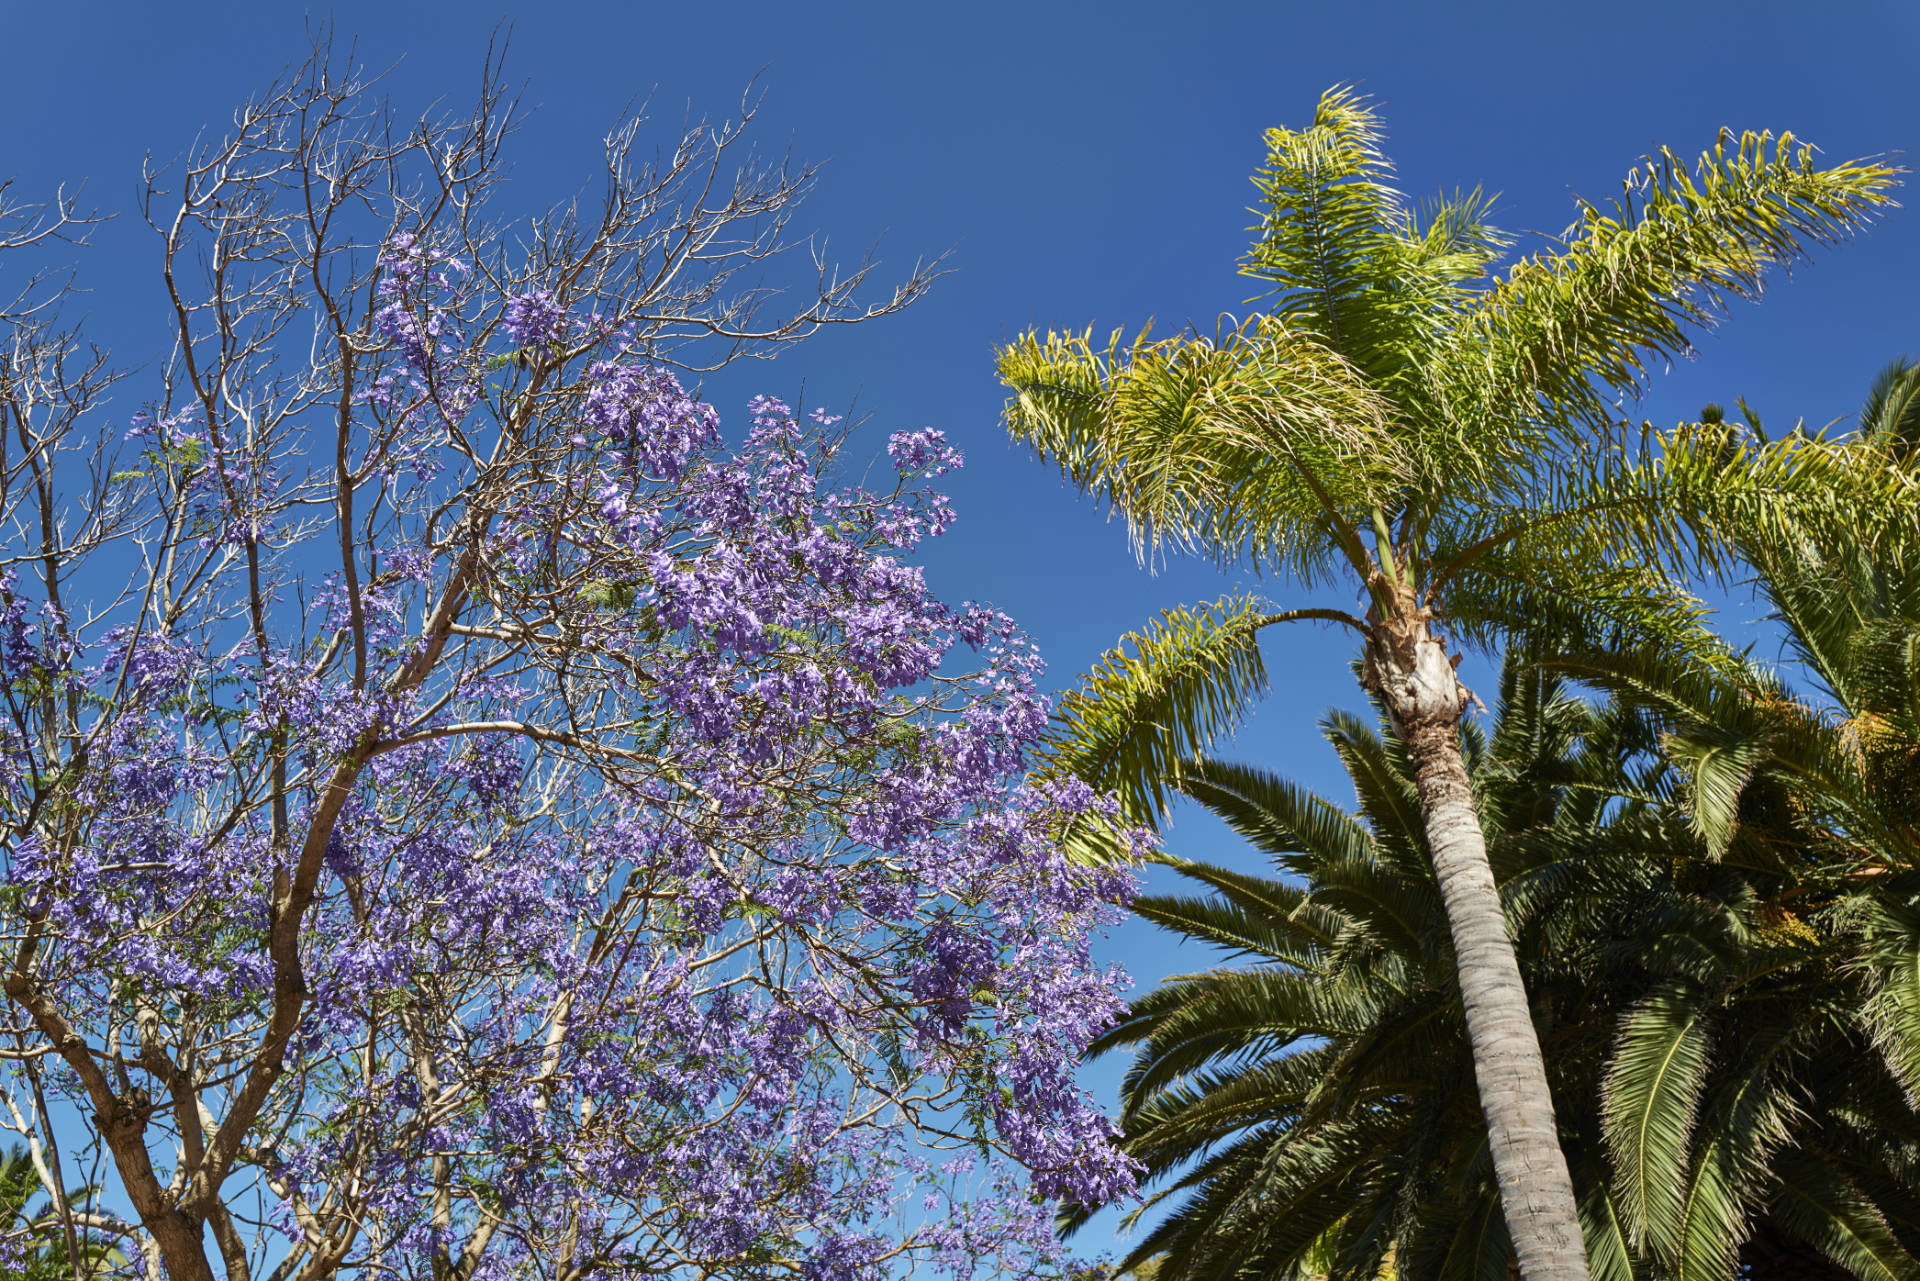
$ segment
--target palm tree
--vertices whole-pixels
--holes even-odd
[[[1816,688],[1800,696],[1773,674],[1728,663],[1707,671],[1674,655],[1612,653],[1560,659],[1556,665],[1612,690],[1669,726],[1668,752],[1685,770],[1690,817],[1724,875],[1736,868],[1757,909],[1746,930],[1725,929],[1630,1013],[1606,1083],[1608,1128],[1624,1174],[1637,1184],[1635,1234],[1682,1276],[1723,1273],[1727,1223],[1752,1221],[1742,1253],[1752,1275],[1817,1276],[1835,1260],[1853,1275],[1903,1280],[1920,1272],[1920,1134],[1910,1102],[1920,1096],[1920,596],[1920,528],[1892,524],[1874,542],[1838,542],[1787,522],[1743,529],[1736,542],[1798,668]],[[1852,446],[1872,456],[1907,462],[1920,440],[1920,370],[1901,359],[1875,379]]]
[[[1143,916],[1187,937],[1228,948],[1254,962],[1178,977],[1141,999],[1093,1051],[1137,1050],[1122,1092],[1126,1146],[1161,1186],[1139,1213],[1176,1201],[1121,1266],[1163,1255],[1166,1278],[1375,1277],[1391,1258],[1404,1278],[1504,1281],[1514,1260],[1492,1172],[1447,924],[1406,744],[1340,712],[1322,722],[1354,785],[1356,814],[1263,771],[1209,761],[1183,772],[1177,783],[1272,859],[1285,880],[1181,860],[1175,865],[1210,894],[1145,898],[1135,906]],[[1656,893],[1670,844],[1699,845],[1648,804],[1663,768],[1643,723],[1571,697],[1563,681],[1509,658],[1491,735],[1468,723],[1462,745],[1497,875],[1541,1016],[1551,1025],[1550,1081],[1558,1098],[1577,1104],[1598,1095],[1601,1062],[1622,1000],[1602,959],[1613,928]],[[1601,1278],[1629,1281],[1633,1275],[1590,1106],[1562,1109],[1561,1139],[1571,1154],[1585,1236]]]
[[[1920,1118],[1875,1052],[1860,1016],[1873,999],[1856,966],[1859,939],[1817,934],[1791,913],[1824,890],[1817,872],[1801,878],[1747,838],[1716,858],[1689,823],[1651,722],[1627,703],[1589,706],[1548,670],[1508,659],[1491,735],[1468,723],[1463,743],[1495,871],[1536,1015],[1594,1273],[1604,1281],[1646,1276],[1747,1281],[1905,1281],[1918,1273]],[[1197,863],[1177,865],[1210,896],[1147,898],[1138,910],[1186,937],[1229,948],[1254,962],[1180,977],[1142,999],[1095,1050],[1136,1049],[1124,1090],[1125,1141],[1172,1210],[1122,1264],[1158,1257],[1164,1278],[1375,1277],[1389,1258],[1407,1281],[1505,1281],[1514,1260],[1491,1171],[1447,930],[1404,744],[1338,714],[1324,724],[1355,785],[1356,815],[1258,770],[1210,763],[1183,773],[1180,785],[1276,861],[1284,881]]]
[[[1009,431],[1125,516],[1144,555],[1169,545],[1287,575],[1307,588],[1341,580],[1359,592],[1362,609],[1276,609],[1251,596],[1169,614],[1114,652],[1066,702],[1050,766],[1119,793],[1132,821],[1160,821],[1178,768],[1235,725],[1264,684],[1256,634],[1279,620],[1317,619],[1350,626],[1362,641],[1362,684],[1382,702],[1413,764],[1423,825],[1446,911],[1504,1216],[1526,1281],[1575,1281],[1588,1275],[1573,1187],[1559,1149],[1545,1069],[1489,865],[1458,735],[1471,695],[1456,676],[1452,643],[1491,643],[1520,623],[1574,627],[1600,620],[1683,644],[1699,630],[1666,576],[1723,569],[1726,525],[1790,507],[1805,521],[1842,527],[1914,510],[1905,482],[1820,439],[1743,447],[1726,423],[1634,432],[1618,421],[1615,398],[1639,390],[1647,362],[1689,351],[1689,330],[1709,323],[1725,299],[1757,297],[1767,268],[1852,230],[1888,200],[1894,171],[1871,161],[1822,168],[1789,136],[1723,136],[1691,171],[1665,151],[1631,174],[1619,202],[1586,205],[1558,247],[1491,274],[1509,239],[1489,225],[1479,192],[1413,210],[1391,186],[1377,118],[1365,101],[1339,88],[1322,97],[1311,127],[1267,133],[1263,224],[1244,270],[1274,286],[1270,312],[1206,337],[1093,345],[1089,334],[1028,334],[997,353]]]

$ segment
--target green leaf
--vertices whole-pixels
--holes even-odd
[[[1898,903],[1891,894],[1873,903],[1870,925],[1872,944],[1872,994],[1860,1011],[1860,1019],[1910,1098],[1920,1105],[1920,913],[1910,904]]]
[[[1617,1194],[1636,1243],[1676,1254],[1683,1233],[1682,1210],[1690,1141],[1708,1065],[1709,1041],[1705,1008],[1676,990],[1646,997],[1627,1014],[1606,1071],[1602,1097],[1602,1128],[1615,1173]]]
[[[1692,354],[1691,331],[1712,325],[1728,300],[1759,298],[1767,270],[1845,236],[1891,204],[1897,170],[1872,159],[1816,168],[1814,151],[1789,134],[1726,134],[1690,168],[1664,148],[1627,176],[1620,198],[1606,205],[1583,202],[1579,219],[1564,233],[1565,249],[1519,261],[1474,309],[1444,376],[1462,393],[1477,387],[1486,411],[1525,422],[1544,408],[1573,422],[1599,425],[1615,421],[1617,396],[1642,389],[1650,364]]]
[[[1824,1163],[1802,1154],[1780,1163],[1778,1188],[1770,1208],[1778,1220],[1862,1281],[1909,1281],[1920,1272],[1920,1262],[1899,1244],[1883,1217],[1859,1188]]]
[[[1859,416],[1859,430],[1862,438],[1884,449],[1905,453],[1920,445],[1920,367],[1902,356],[1881,369],[1874,380]]]
[[[1266,691],[1266,674],[1255,633],[1270,617],[1260,601],[1247,597],[1228,597],[1207,606],[1169,609],[1144,631],[1128,634],[1061,703],[1039,763],[1042,778],[1079,777],[1101,791],[1117,791],[1126,822],[1156,825],[1163,821],[1181,761],[1203,756],[1216,739],[1237,729],[1252,702]]]
[[[1731,730],[1705,726],[1668,736],[1667,745],[1668,756],[1687,773],[1690,785],[1689,818],[1715,858],[1725,854],[1736,832],[1741,799],[1753,775],[1769,754],[1766,738]]]
[[[1330,518],[1351,527],[1403,485],[1406,463],[1387,425],[1392,409],[1339,354],[1275,318],[1258,318],[1213,335],[1151,342],[1144,333],[1129,345],[1116,330],[1103,350],[1095,350],[1089,334],[1027,334],[998,352],[998,374],[1013,393],[1004,410],[1008,434],[1058,466],[1076,487],[1101,499],[1125,518],[1143,557],[1166,543],[1225,561],[1278,559],[1308,580],[1323,574]]]

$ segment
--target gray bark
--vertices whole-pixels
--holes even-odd
[[[1382,696],[1413,764],[1429,847],[1450,928],[1475,1071],[1503,1213],[1523,1281],[1588,1281],[1589,1273],[1572,1182],[1560,1144],[1542,1053],[1490,863],[1459,740],[1459,725],[1470,697],[1423,611],[1379,622],[1368,656],[1368,684]]]

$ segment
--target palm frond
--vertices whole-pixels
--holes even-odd
[[[1622,1025],[1605,1079],[1602,1101],[1602,1128],[1614,1168],[1616,1192],[1631,1224],[1636,1243],[1675,1253],[1683,1234],[1682,1199],[1689,1146],[1708,1061],[1706,1012],[1699,1003],[1671,990],[1648,997],[1635,1006]]]
[[[1914,873],[1908,873],[1868,903],[1869,920],[1871,993],[1858,1016],[1912,1102],[1920,1106],[1920,903],[1914,902]]]
[[[1181,762],[1203,756],[1215,740],[1236,730],[1251,703],[1265,693],[1266,677],[1256,633],[1272,619],[1263,602],[1249,597],[1226,597],[1210,605],[1167,610],[1143,631],[1129,634],[1061,702],[1038,765],[1042,778],[1079,777],[1102,792],[1118,792],[1125,821],[1157,825],[1164,819]]]
[[[1805,1029],[1797,1019],[1748,1023],[1739,1042],[1740,1057],[1733,1076],[1716,1082],[1701,1112],[1682,1208],[1680,1241],[1664,1258],[1679,1276],[1692,1281],[1731,1281],[1737,1267],[1739,1247],[1750,1231],[1750,1221],[1775,1177],[1774,1154],[1790,1143],[1795,1126],[1806,1120],[1797,1098],[1805,1089],[1795,1070],[1801,1067],[1800,1045]]]
[[[1911,363],[1903,354],[1882,368],[1875,377],[1859,416],[1859,431],[1862,438],[1888,451],[1907,452],[1920,445],[1920,364]]]
[[[1781,624],[1788,649],[1841,707],[1856,707],[1863,691],[1856,688],[1850,660],[1853,643],[1864,622],[1905,612],[1920,613],[1920,600],[1914,600],[1892,579],[1907,578],[1920,587],[1920,575],[1900,575],[1900,560],[1854,544],[1828,548],[1807,537],[1777,538],[1745,537],[1741,539],[1741,556],[1756,569],[1755,585],[1774,610],[1770,621]]]
[[[1718,843],[1736,839],[1748,800],[1748,782],[1763,774],[1798,798],[1801,825],[1819,815],[1854,842],[1867,842],[1887,852],[1910,848],[1912,838],[1883,809],[1862,770],[1860,754],[1831,719],[1789,695],[1777,678],[1733,661],[1731,655],[1708,670],[1684,657],[1649,648],[1626,652],[1566,654],[1549,660],[1552,665],[1649,712],[1664,730],[1671,758],[1684,767],[1698,762],[1711,767],[1703,783],[1688,774],[1686,799],[1695,828]]]
[[[1742,800],[1753,775],[1770,756],[1770,737],[1716,727],[1703,727],[1670,735],[1667,741],[1669,757],[1690,777],[1689,817],[1714,858],[1725,855],[1737,830]]]
[[[1317,941],[1301,937],[1301,932],[1288,927],[1286,913],[1252,913],[1237,904],[1213,898],[1147,896],[1133,901],[1132,910],[1142,919],[1190,938],[1223,947],[1242,956],[1255,956],[1300,968],[1317,968]],[[1306,895],[1296,890],[1292,892],[1303,901]],[[1289,889],[1274,883],[1273,890]]]
[[[1126,1117],[1161,1105],[1160,1092],[1176,1081],[1258,1049],[1273,1054],[1308,1038],[1345,1037],[1368,1015],[1364,994],[1346,999],[1299,975],[1265,967],[1241,970],[1221,969],[1172,981],[1133,1006],[1126,1018],[1094,1042],[1088,1053],[1094,1056],[1129,1042],[1144,1043],[1123,1084]]]
[[[1437,1281],[1500,1281],[1511,1276],[1512,1245],[1497,1198],[1483,1194],[1478,1199],[1473,1212],[1460,1220],[1456,1234],[1439,1260],[1433,1275]]]
[[[1438,279],[1462,283],[1480,280],[1515,238],[1488,223],[1495,199],[1480,188],[1425,202],[1410,217],[1407,227],[1409,240],[1418,246],[1416,260],[1424,271]]]
[[[1250,914],[1269,917],[1276,922],[1282,922],[1289,933],[1322,947],[1331,944],[1344,923],[1324,906],[1316,903],[1302,889],[1269,878],[1206,862],[1167,858],[1166,862],[1184,876],[1216,891],[1225,901]]]
[[[1012,392],[1002,418],[1009,435],[1060,467],[1069,481],[1123,516],[1143,557],[1166,544],[1220,560],[1283,564],[1309,582],[1324,576],[1330,550],[1328,521],[1348,525],[1395,489],[1405,470],[1387,425],[1391,409],[1337,353],[1274,318],[1260,318],[1204,337],[1149,341],[1145,332],[1128,344],[1117,331],[1100,350],[1087,333],[1027,334],[997,352],[999,378]]]
[[[1382,151],[1380,119],[1366,98],[1343,85],[1322,95],[1310,125],[1303,129],[1272,128],[1265,133],[1266,161],[1253,178],[1263,197],[1259,237],[1243,266],[1244,273],[1273,283],[1279,296],[1276,311],[1335,350],[1365,352],[1370,316],[1355,296],[1381,284],[1395,258],[1395,232],[1406,217],[1404,197],[1387,182],[1393,167]]]
[[[1413,211],[1391,183],[1392,166],[1381,150],[1381,120],[1366,98],[1341,85],[1322,95],[1311,124],[1301,129],[1276,128],[1266,131],[1266,161],[1253,180],[1261,195],[1259,236],[1242,265],[1243,274],[1272,283],[1275,315],[1345,357],[1373,383],[1410,401],[1418,398],[1420,357],[1460,303],[1463,286],[1480,278],[1509,239],[1485,221],[1490,202],[1478,191]]]
[[[1264,770],[1229,762],[1207,759],[1184,764],[1176,783],[1179,790],[1209,808],[1254,848],[1274,856],[1284,866],[1298,865],[1289,855],[1304,854],[1314,861],[1355,857],[1367,848],[1370,839],[1365,827],[1344,811],[1309,790]]]
[[[1771,1206],[1774,1217],[1862,1281],[1907,1281],[1920,1272],[1920,1261],[1899,1244],[1878,1209],[1850,1181],[1820,1161],[1798,1153],[1780,1162],[1779,1187]]]
[[[1436,541],[1434,595],[1447,601],[1469,589],[1473,574],[1534,574],[1564,584],[1583,570],[1603,575],[1599,604],[1618,594],[1621,603],[1607,619],[1631,627],[1636,609],[1653,616],[1641,631],[1673,631],[1658,616],[1698,612],[1666,579],[1727,581],[1751,546],[1817,542],[1824,546],[1875,546],[1910,529],[1920,514],[1920,469],[1897,464],[1880,450],[1807,435],[1774,442],[1741,436],[1725,423],[1700,423],[1635,435],[1623,428],[1559,459],[1550,476],[1511,502],[1480,502]]]
[[[1628,561],[1582,560],[1569,545],[1549,546],[1551,534],[1543,530],[1539,539],[1485,553],[1467,571],[1447,584],[1442,620],[1454,642],[1486,652],[1503,643],[1526,643],[1530,638],[1557,636],[1569,648],[1599,648],[1614,644],[1644,645],[1712,659],[1721,649],[1705,626],[1705,605],[1662,571]]]
[[[1270,1138],[1283,1137],[1324,1077],[1332,1051],[1321,1045],[1246,1066],[1195,1074],[1157,1088],[1127,1115],[1124,1143],[1129,1152],[1148,1165],[1151,1174],[1160,1177],[1201,1152],[1211,1151],[1245,1133],[1264,1132]]]
[[[1520,260],[1466,315],[1444,376],[1454,384],[1453,401],[1481,406],[1491,420],[1601,426],[1617,417],[1616,398],[1640,392],[1651,364],[1690,354],[1692,333],[1712,325],[1729,300],[1758,298],[1768,271],[1846,236],[1890,204],[1898,170],[1874,159],[1817,168],[1814,151],[1789,134],[1751,133],[1723,137],[1691,167],[1664,148],[1628,176],[1621,197],[1607,205],[1583,203],[1578,221],[1564,234],[1564,249]]]
[[[1321,731],[1337,752],[1354,787],[1360,814],[1369,822],[1375,843],[1384,850],[1410,847],[1424,856],[1425,832],[1417,790],[1401,744],[1387,740],[1361,717],[1336,709],[1322,718]]]
[[[1583,1179],[1576,1176],[1577,1185],[1580,1189],[1579,1208],[1592,1281],[1635,1281],[1634,1252],[1621,1213],[1612,1196],[1602,1170],[1581,1171],[1589,1176]]]

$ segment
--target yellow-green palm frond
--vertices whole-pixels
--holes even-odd
[[[1843,832],[1885,850],[1909,847],[1863,785],[1859,758],[1830,719],[1769,688],[1682,609],[1661,606],[1661,574],[1727,579],[1742,565],[1781,568],[1790,549],[1900,545],[1920,518],[1920,481],[1909,462],[1871,444],[1796,434],[1775,442],[1741,435],[1730,424],[1705,422],[1646,436],[1638,448],[1618,439],[1579,458],[1524,511],[1485,508],[1464,526],[1468,547],[1447,550],[1435,582],[1457,634],[1497,633],[1504,614],[1520,627],[1529,615],[1578,620],[1581,608],[1643,644],[1581,674],[1667,717],[1667,753],[1686,780],[1688,813],[1715,857],[1726,854],[1749,819],[1749,783],[1763,773],[1778,778]],[[1836,670],[1835,688],[1920,689],[1909,629],[1850,626],[1808,631],[1805,622],[1833,602],[1821,583],[1805,592],[1775,592],[1789,626]],[[1664,671],[1648,665],[1655,650],[1671,659]],[[1636,600],[1635,578],[1645,578],[1645,598]],[[1575,642],[1598,649],[1593,636]]]
[[[1421,276],[1432,281],[1464,284],[1482,279],[1514,238],[1487,221],[1495,201],[1480,188],[1426,202],[1409,216],[1406,237],[1412,249],[1412,260]],[[1432,301],[1456,302],[1458,295],[1449,293]]]
[[[1657,438],[1654,455],[1619,473],[1617,492],[1629,501],[1609,505],[1615,536],[1636,546],[1647,559],[1665,559],[1698,575],[1721,577],[1738,563],[1746,546],[1811,539],[1823,545],[1875,547],[1908,534],[1920,512],[1920,468],[1875,447],[1799,432],[1777,441],[1741,438],[1726,424],[1682,424]],[[1672,516],[1649,519],[1655,505],[1665,506]]]
[[[1520,561],[1547,555],[1598,569],[1647,566],[1685,580],[1724,581],[1742,565],[1745,548],[1812,538],[1823,544],[1876,546],[1920,518],[1920,471],[1873,447],[1798,433],[1775,442],[1742,436],[1726,423],[1697,423],[1660,433],[1645,429],[1636,444],[1619,430],[1586,448],[1569,452],[1527,492],[1507,504],[1482,503],[1449,522],[1449,538],[1436,557],[1432,592],[1438,598],[1455,592],[1463,580],[1503,554]]]
[[[1885,448],[1907,452],[1920,446],[1920,364],[1912,363],[1903,355],[1881,369],[1874,380],[1859,416],[1859,429],[1862,437]]]
[[[1564,645],[1654,645],[1704,660],[1720,656],[1706,625],[1706,606],[1658,569],[1628,561],[1584,562],[1566,550],[1535,545],[1489,553],[1450,587],[1441,619],[1452,641],[1487,652],[1516,637],[1554,636]]]
[[[1706,607],[1687,585],[1704,560],[1722,572],[1735,563],[1711,524],[1703,532],[1678,490],[1690,477],[1661,471],[1658,445],[1616,442],[1570,456],[1559,470],[1547,472],[1502,502],[1483,496],[1477,501],[1445,504],[1427,531],[1430,568],[1423,582],[1430,602],[1455,642],[1489,649],[1517,637],[1554,635],[1563,646],[1655,645],[1711,666],[1724,660],[1724,651],[1706,627]],[[1738,473],[1721,485],[1729,496],[1737,490]],[[1789,504],[1797,498],[1789,485],[1778,500]]]
[[[1382,128],[1369,101],[1344,85],[1323,94],[1310,125],[1302,129],[1273,128],[1265,133],[1266,161],[1253,180],[1262,197],[1257,239],[1241,265],[1244,274],[1273,283],[1274,312],[1350,360],[1378,385],[1391,386],[1417,367],[1435,328],[1436,312],[1449,313],[1460,303],[1460,286],[1481,277],[1509,240],[1485,221],[1489,203],[1478,190],[1415,213],[1391,183],[1392,165],[1381,150]]]
[[[1857,711],[1882,706],[1872,680],[1872,664],[1863,668],[1858,659],[1873,656],[1855,649],[1865,633],[1898,620],[1920,620],[1920,565],[1915,564],[1920,528],[1893,526],[1884,531],[1890,536],[1869,546],[1853,540],[1827,547],[1803,535],[1788,541],[1750,537],[1741,539],[1741,555],[1757,571],[1757,585],[1772,608],[1774,620],[1785,626],[1787,648],[1840,706]]]
[[[1367,99],[1347,86],[1336,86],[1321,96],[1311,124],[1303,129],[1273,128],[1265,131],[1266,161],[1252,179],[1263,197],[1262,221],[1253,228],[1261,233],[1243,264],[1244,274],[1273,282],[1281,298],[1280,312],[1334,347],[1344,349],[1363,319],[1348,312],[1354,295],[1376,284],[1395,252],[1396,232],[1406,219],[1405,199],[1389,182],[1393,166],[1381,149],[1382,123]]]
[[[1690,332],[1712,324],[1730,299],[1757,299],[1769,270],[1803,256],[1815,245],[1840,240],[1889,205],[1898,170],[1874,159],[1817,168],[1814,150],[1788,134],[1752,133],[1723,137],[1690,169],[1664,148],[1628,176],[1622,198],[1607,205],[1585,204],[1561,251],[1524,258],[1467,313],[1445,370],[1455,403],[1481,407],[1492,425],[1503,421],[1601,425],[1617,415],[1614,399],[1641,390],[1649,364],[1691,353]]]
[[[1245,596],[1224,598],[1212,604],[1167,610],[1147,628],[1124,637],[1060,704],[1038,768],[1042,777],[1079,777],[1103,792],[1117,792],[1126,822],[1156,824],[1165,816],[1182,762],[1203,757],[1214,741],[1236,730],[1251,703],[1266,692],[1267,679],[1256,632],[1273,618],[1265,602]]]
[[[1387,501],[1407,472],[1389,428],[1390,408],[1339,355],[1273,318],[1262,318],[1206,338],[1150,341],[1144,333],[1128,344],[1117,331],[1102,351],[1087,334],[1028,334],[998,352],[999,377],[1012,391],[1003,419],[1011,436],[1060,466],[1074,485],[1103,499],[1124,516],[1143,557],[1166,542],[1222,559],[1278,563],[1310,582],[1320,578],[1343,536],[1337,525],[1353,526],[1370,507]]]

